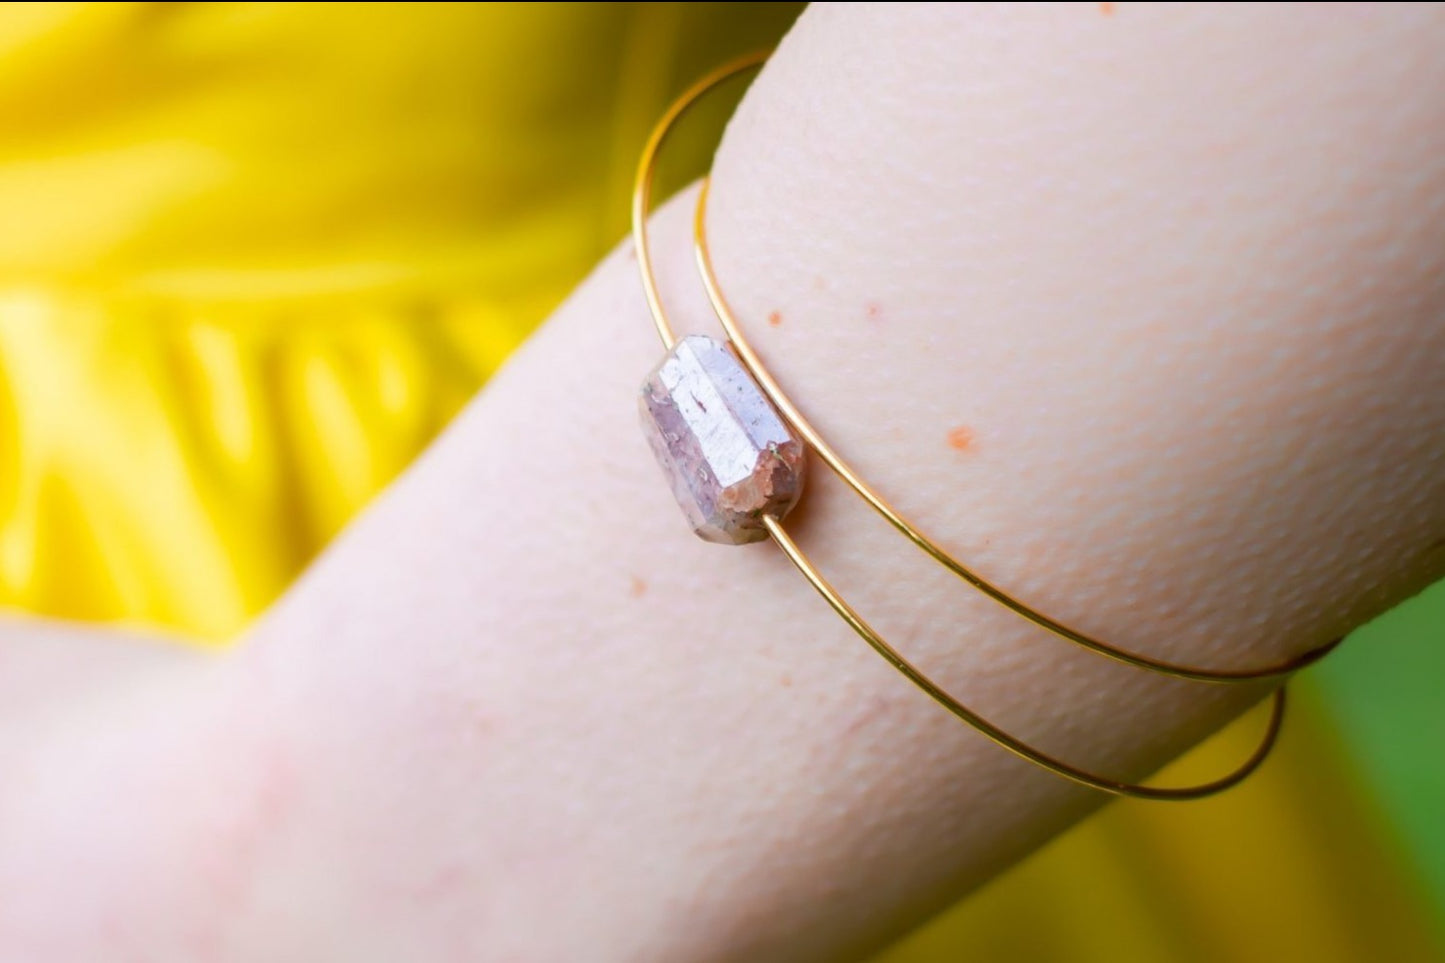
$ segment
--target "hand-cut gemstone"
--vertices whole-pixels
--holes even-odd
[[[798,501],[804,480],[805,452],[800,442],[729,347],[714,338],[693,335],[680,340],[642,385],[640,407],[644,430],[660,465],[669,477],[675,496],[696,533],[707,541],[742,545],[767,538],[762,516],[783,517]]]

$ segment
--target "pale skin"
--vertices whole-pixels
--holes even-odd
[[[14,622],[1,646],[0,958],[38,960],[827,960],[863,955],[1036,847],[1104,800],[1005,754],[934,706],[849,633],[770,545],[723,549],[689,535],[636,426],[635,387],[660,356],[627,245],[604,262],[435,445],[226,656],[210,659],[88,636]],[[910,9],[845,4],[808,11],[748,95],[717,154],[709,225],[720,279],[775,374],[846,458],[941,542],[1048,613],[1142,652],[1221,667],[1265,663],[1298,654],[1354,627],[1445,574],[1445,16],[1439,8],[970,8],[949,4]],[[1263,694],[1163,680],[1073,649],[981,599],[909,547],[820,469],[790,528],[862,612],[963,701],[1066,759],[1122,777],[1143,777]],[[715,331],[689,259],[690,192],[654,219],[664,296],[683,330]]]

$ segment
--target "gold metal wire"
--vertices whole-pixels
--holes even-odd
[[[1202,798],[1232,787],[1245,779],[1265,760],[1277,740],[1285,710],[1285,691],[1283,686],[1275,691],[1266,731],[1259,745],[1242,765],[1224,776],[1206,783],[1182,787],[1161,787],[1125,782],[1098,775],[1069,764],[1005,732],[955,699],[884,640],[836,591],[786,531],[776,517],[764,516],[763,522],[776,543],[841,618],[880,655],[902,674],[950,712],[1002,748],[1049,771],[1072,781],[1110,794],[1150,800],[1181,801]]]
[[[1217,670],[1166,662],[1118,648],[1076,630],[1032,608],[960,563],[903,517],[852,470],[799,411],[761,363],[722,294],[709,253],[705,228],[708,181],[703,179],[694,218],[695,256],[708,299],[744,364],[779,411],[831,470],[916,546],[973,587],[1033,623],[1066,640],[1109,658],[1164,675],[1220,685],[1279,678],[1320,659],[1341,642],[1337,639],[1289,661],[1255,669]],[[1192,800],[1220,792],[1242,781],[1262,763],[1277,739],[1285,708],[1284,688],[1276,690],[1265,734],[1254,752],[1239,768],[1221,778],[1191,787],[1157,787],[1118,781],[1070,765],[1006,733],[956,700],[886,642],[836,591],[775,518],[763,518],[770,535],[807,580],[849,626],[896,669],[954,715],[1003,748],[1066,779],[1111,794],[1157,800]],[[730,78],[766,61],[769,51],[747,54],[708,73],[674,101],[654,128],[640,158],[632,198],[632,234],[649,309],[661,341],[669,351],[677,340],[659,296],[646,227],[657,153],[680,117],[708,91]]]
[[[646,228],[646,217],[651,208],[651,191],[657,156],[661,147],[678,120],[706,93],[726,80],[765,61],[771,51],[758,51],[725,63],[701,78],[674,100],[654,126],[642,151],[634,180],[631,209],[631,233],[639,264],[643,289],[656,330],[666,350],[670,351],[676,343],[676,337],[663,308],[652,265],[650,245]]]

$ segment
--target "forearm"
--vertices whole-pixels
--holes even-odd
[[[1439,19],[1412,25],[1395,12],[1371,36],[1290,13],[1140,11],[1150,23],[934,10],[909,17],[843,10],[811,13],[750,96],[718,157],[712,223],[721,277],[780,377],[840,448],[946,544],[1048,611],[1144,651],[1218,665],[1259,664],[1323,643],[1441,572],[1427,548],[1441,531],[1439,271],[1437,130],[1441,106],[1404,89],[1395,62],[1439,49]],[[629,259],[606,264],[426,461],[278,614],[269,643],[278,667],[305,648],[322,705],[345,704],[316,752],[346,760],[324,774],[386,812],[416,813],[428,831],[398,837],[414,886],[453,866],[450,913],[471,907],[478,946],[560,958],[799,958],[873,940],[1027,850],[1097,800],[1008,757],[957,725],[864,649],[770,549],[726,551],[688,537],[637,433],[631,396],[657,355]],[[1167,683],[1067,649],[960,588],[818,473],[797,531],[865,613],[974,707],[1072,760],[1127,775],[1146,771],[1239,707],[1217,688]],[[705,327],[679,210],[656,239],[669,303],[693,325]],[[370,853],[392,878],[400,855]],[[973,440],[959,452],[948,435],[961,425]],[[345,746],[369,746],[361,773]]]
[[[1152,9],[960,12],[947,5],[913,13],[849,8],[810,11],[749,96],[718,155],[710,221],[721,280],[776,374],[840,451],[943,544],[1050,614],[1142,652],[1223,666],[1268,662],[1323,643],[1442,573],[1445,514],[1442,294],[1440,15],[1392,9],[1362,28],[1324,13]],[[249,849],[207,850],[204,820],[153,831],[174,856],[157,874],[205,878],[207,853],[242,890],[192,896],[198,915],[238,906],[225,943],[270,958],[806,960],[874,943],[1026,852],[1099,800],[997,750],[934,706],[865,648],[768,546],[726,550],[689,536],[636,426],[635,389],[660,354],[626,252],[607,261],[411,473],[356,525],[226,665],[226,710],[196,732],[234,750]],[[1249,695],[1160,680],[1071,649],[1002,612],[926,561],[818,470],[792,526],[826,571],[889,637],[975,709],[1063,757],[1124,776],[1142,774],[1239,709]],[[689,328],[711,327],[688,257],[686,199],[659,219],[655,243],[667,301]]]

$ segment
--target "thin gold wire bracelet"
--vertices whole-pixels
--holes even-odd
[[[1073,630],[1024,604],[958,562],[902,517],[843,461],[788,399],[752,350],[722,295],[708,252],[705,229],[707,180],[703,180],[694,221],[697,263],[709,298],[744,369],[786,422],[839,476],[910,541],[963,580],[1030,621],[1067,640],[1102,655],[1161,674],[1203,682],[1234,683],[1276,678],[1317,660],[1339,643],[1339,639],[1285,663],[1252,670],[1211,670],[1165,662],[1122,650]],[[1112,794],[1158,800],[1196,799],[1224,790],[1243,780],[1260,765],[1276,741],[1285,708],[1284,689],[1277,690],[1264,736],[1254,753],[1236,770],[1212,782],[1186,787],[1158,787],[1129,783],[1100,776],[1064,762],[1008,734],[961,704],[893,648],[837,593],[787,533],[777,515],[768,512],[759,517],[760,531],[773,539],[814,588],[844,621],[892,666],[951,713],[1006,750],[1071,781]],[[632,199],[632,230],[644,292],[660,339],[671,352],[678,343],[658,293],[646,228],[656,156],[675,123],[701,96],[724,81],[763,62],[769,53],[760,51],[725,64],[696,82],[669,107],[652,131],[639,163]]]

